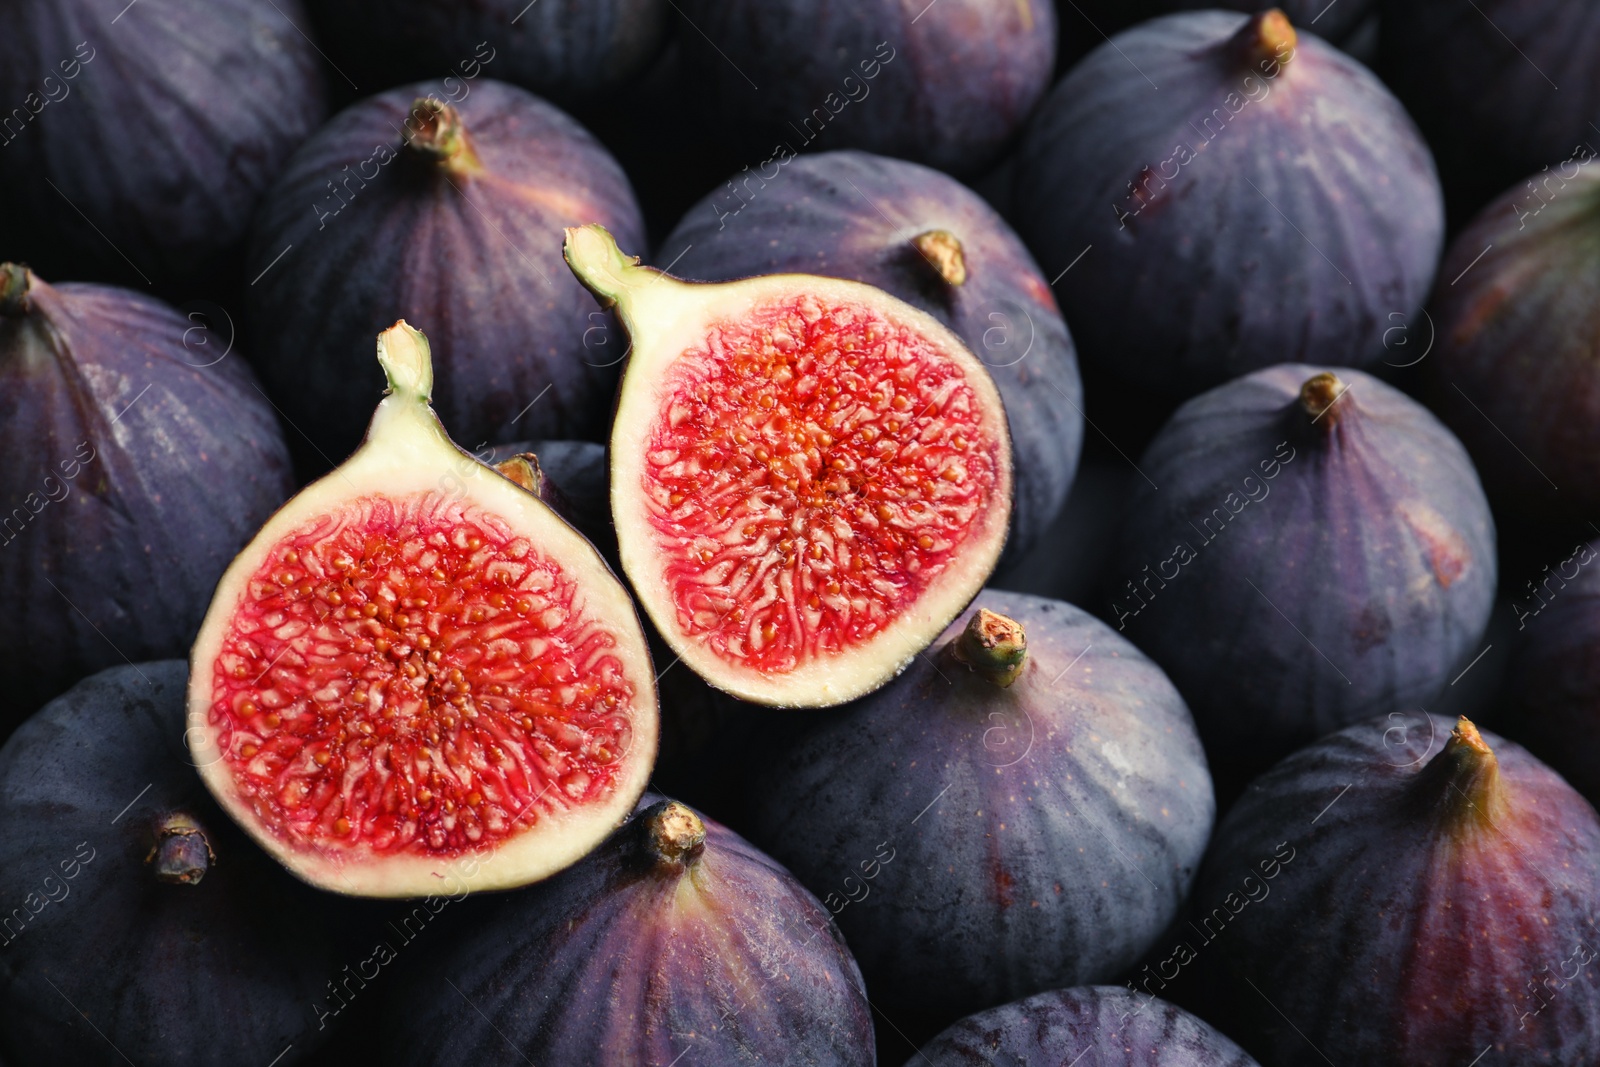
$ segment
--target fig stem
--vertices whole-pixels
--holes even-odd
[[[1271,8],[1250,17],[1230,41],[1230,50],[1247,65],[1258,70],[1267,78],[1278,77],[1295,56],[1297,45],[1297,32],[1284,12],[1277,8]]]
[[[417,156],[438,164],[458,176],[466,176],[484,169],[458,110],[451,105],[432,97],[422,97],[415,100],[402,130],[403,145]]]
[[[401,319],[380,334],[377,340],[377,356],[386,376],[389,394],[424,404],[430,400],[433,381],[430,347],[424,335]]]
[[[610,232],[597,223],[565,229],[564,258],[581,283],[589,289],[605,307],[621,304],[625,315],[631,317],[630,307],[637,302],[641,290],[653,283],[668,283],[671,279],[666,273],[640,265],[639,257],[623,254]]]
[[[981,607],[953,643],[954,657],[989,682],[1003,688],[1010,687],[1021,674],[1026,662],[1026,636],[1021,623]]]
[[[215,861],[215,857],[202,829],[191,817],[182,813],[172,813],[163,820],[158,830],[158,837],[145,862],[153,864],[156,878],[163,883],[191,885],[198,884]]]
[[[1507,802],[1497,758],[1474,724],[1462,716],[1442,751],[1430,761],[1417,776],[1415,788],[1422,802],[1442,814],[1448,824],[1454,829],[1491,827],[1506,813]]]
[[[1342,417],[1341,411],[1349,408],[1348,403],[1341,408],[1335,407],[1349,390],[1349,386],[1344,383],[1334,373],[1325,371],[1315,375],[1304,383],[1299,395],[1299,404],[1310,417],[1313,423],[1320,423],[1330,430]]]
[[[7,262],[0,265],[0,317],[15,318],[25,316],[31,309],[30,291],[31,285],[31,274],[27,267],[22,264]]]
[[[532,453],[519,453],[497,464],[496,469],[499,473],[522,488],[536,496],[543,498],[548,483],[536,455]]]
[[[657,863],[677,866],[684,865],[696,858],[703,850],[706,834],[704,823],[692,809],[676,800],[654,805],[642,816],[645,836],[645,846]]]
[[[942,279],[952,287],[961,287],[968,277],[963,248],[958,238],[951,232],[941,229],[928,230],[911,239],[915,248]]]

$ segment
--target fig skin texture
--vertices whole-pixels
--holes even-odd
[[[1108,571],[1108,619],[1164,667],[1192,707],[1225,797],[1291,750],[1352,721],[1430,701],[1480,648],[1496,588],[1495,527],[1466,451],[1426,409],[1395,389],[1359,371],[1287,364],[1253,373],[1188,401],[1170,419],[1138,463],[1151,483],[1136,483]]]
[[[1135,962],[1177,914],[1199,866],[1216,811],[1205,757],[1181,697],[1155,664],[1089,614],[1059,601],[989,590],[899,680],[870,697],[805,724],[802,734],[756,773],[752,840],[769,850],[832,908],[878,1003],[890,1014],[917,1013],[942,1026],[968,1013],[1051,988],[1112,979]],[[960,658],[968,624],[980,613],[1000,637],[1020,623],[1026,647],[1018,673],[1007,687],[983,674],[1001,662],[1015,670],[1016,647],[997,640],[991,665],[974,669]]]
[[[1240,1047],[1199,1018],[1156,997],[1143,996],[1122,987],[1090,986],[1045,992],[964,1018],[942,1032],[907,1062],[906,1067],[987,1067],[1001,1063],[1017,1067],[1200,1067],[1259,1067]]]
[[[632,81],[661,49],[669,11],[663,0],[603,0],[578,4],[500,0],[464,5],[444,0],[403,0],[398,4],[367,0],[325,0],[318,13],[330,45],[350,61],[363,83],[388,85],[404,79],[454,75],[460,85],[487,74],[565,104],[604,95]]]
[[[812,149],[857,148],[911,160],[957,174],[979,174],[996,160],[1048,87],[1056,56],[1056,15],[1049,0],[944,0],[933,6],[921,0],[866,0],[848,5],[812,0],[685,0],[680,9],[695,31],[679,34],[692,86],[726,127],[759,130],[753,141],[765,148],[777,143],[789,156]]]
[[[1347,728],[1295,753],[1253,784],[1219,827],[1196,894],[1193,923],[1213,940],[1196,948],[1218,1002],[1214,1019],[1269,1067],[1316,1062],[1316,1050],[1333,1063],[1382,1063],[1402,1067],[1452,1063],[1572,1065],[1594,1063],[1600,1052],[1600,950],[1592,920],[1600,889],[1600,818],[1565,781],[1514,743],[1445,717],[1418,711],[1381,716]]]
[[[252,235],[248,316],[261,373],[287,416],[319,448],[324,468],[355,447],[382,379],[370,359],[371,337],[401,316],[429,335],[436,355],[435,408],[451,435],[468,447],[528,437],[604,439],[621,359],[589,345],[603,343],[609,319],[567,271],[559,258],[562,228],[598,219],[635,244],[643,244],[643,222],[626,176],[604,148],[570,117],[522,89],[481,77],[454,106],[443,83],[417,83],[361,100],[334,117],[298,151],[264,203]],[[448,111],[412,109],[421,97],[439,101]],[[401,143],[413,129],[415,148]]]
[[[1468,447],[1495,502],[1548,515],[1588,517],[1600,506],[1600,383],[1594,339],[1600,323],[1600,164],[1593,149],[1509,188],[1454,239],[1439,274],[1455,281],[1439,287],[1431,309],[1435,351],[1423,364],[1430,402]]]
[[[309,26],[300,0],[191,0],[135,5],[121,13],[93,0],[21,0],[7,5],[7,31],[0,40],[0,98],[6,101],[7,124],[0,133],[0,195],[6,206],[0,229],[6,256],[28,260],[40,273],[154,286],[161,293],[183,298],[236,273],[253,211],[291,153],[326,116],[320,61],[313,44],[299,31]]]
[[[1047,283],[1023,243],[998,214],[977,195],[938,170],[855,150],[799,156],[766,181],[765,170],[737,174],[689,210],[654,258],[678,276],[697,281],[725,281],[758,274],[800,272],[850,279],[877,286],[935,317],[958,333],[984,364],[1001,392],[1011,433],[1017,482],[1010,536],[1002,566],[1021,558],[1046,530],[1064,504],[1076,471],[1083,441],[1083,392],[1072,341]]]
[[[479,454],[483,461],[509,475],[505,463],[520,458],[534,457],[538,467],[535,486],[523,485],[549,505],[598,549],[615,571],[620,571],[609,503],[609,474],[605,446],[596,442],[554,440],[514,442],[495,446]]]
[[[334,972],[336,941],[323,898],[294,882],[234,828],[205,792],[183,746],[183,696],[187,670],[180,660],[117,666],[86,680],[39,711],[0,748],[0,814],[8,828],[0,844],[0,1042],[12,1062],[99,1065],[159,1063],[176,1067],[221,1067],[270,1062],[292,1044],[280,1063],[301,1062],[328,1034],[315,1028],[309,1008]]]
[[[22,268],[0,264],[0,456],[0,602],[0,687],[9,706],[0,733],[84,676],[114,664],[186,653],[216,582],[230,559],[292,490],[288,453],[274,415],[246,364],[226,339],[157,300],[128,290],[89,284],[48,285]]]
[[[1503,731],[1559,772],[1592,803],[1600,804],[1600,656],[1595,655],[1600,646],[1600,540],[1575,546],[1570,556],[1548,567],[1539,580],[1511,593],[1519,628],[1503,691],[1510,706],[1501,720]]]
[[[694,1063],[810,1067],[873,1064],[872,1016],[858,970],[826,909],[780,865],[729,830],[681,804],[647,794],[634,817],[585,860],[542,886],[468,904],[451,917],[450,937],[435,937],[433,954],[410,969],[385,1028],[388,1062],[409,1067],[538,1063],[578,1067],[633,1067],[669,1063],[689,1046]]]
[[[1360,367],[1381,358],[1392,313],[1410,319],[1428,296],[1443,239],[1443,198],[1429,149],[1398,102],[1367,68],[1312,34],[1300,34],[1275,10],[1251,16],[1213,11],[1180,13],[1146,22],[1107,41],[1072,69],[1032,118],[1017,161],[1014,214],[1048,277],[1064,273],[1055,288],[1083,356],[1137,384],[1185,397],[1265,365],[1293,360]]]

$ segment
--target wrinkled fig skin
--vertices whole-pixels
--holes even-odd
[[[954,657],[952,645],[969,620],[965,614],[894,683],[838,712],[824,714],[760,773],[753,809],[756,839],[832,907],[874,995],[887,1011],[921,1012],[942,1025],[970,1012],[1054,987],[1111,979],[1138,959],[1174,917],[1199,865],[1216,810],[1205,759],[1183,700],[1154,663],[1091,616],[1064,602],[987,590],[975,602],[1023,625],[1029,647],[1022,675],[1007,689],[988,682]]]
[[[0,843],[0,1040],[8,1059],[26,1064],[69,1063],[82,1067],[158,1063],[172,1067],[223,1067],[270,1062],[292,1044],[281,1063],[300,1062],[327,1034],[314,1026],[311,1010],[334,970],[332,941],[317,896],[297,883],[252,845],[211,802],[188,760],[183,735],[186,665],[179,660],[115,667],[85,681],[34,715],[0,750],[0,817],[8,829]],[[166,884],[157,877],[158,827],[174,812],[185,814],[198,826],[212,857],[194,884]]]
[[[1071,70],[1032,119],[1017,162],[1014,213],[1049,278],[1066,271],[1055,288],[1084,357],[1144,386],[1187,396],[1259,367],[1289,360],[1360,366],[1382,357],[1384,330],[1419,310],[1429,291],[1443,238],[1443,200],[1429,150],[1396,100],[1364,66],[1309,33],[1251,51],[1237,35],[1255,23],[1248,16],[1213,11],[1176,14],[1142,24],[1104,44]]]
[[[712,1065],[870,1066],[874,1060],[871,1014],[858,971],[826,909],[777,863],[719,824],[648,793],[634,816],[592,855],[546,883],[490,900],[466,902],[433,956],[412,971],[392,1006],[387,1063],[412,1067],[545,1064],[579,1067],[668,1063],[692,1046],[694,1062]],[[670,817],[682,842],[693,843],[683,832],[703,824],[703,843],[676,858],[651,853],[651,826]]]
[[[17,0],[6,5],[6,32],[0,36],[0,93],[7,121],[0,135],[0,197],[6,205],[0,227],[5,256],[26,260],[44,274],[148,285],[179,299],[236,272],[250,220],[260,198],[292,152],[325,117],[320,61],[314,47],[296,28],[308,26],[299,0],[166,0],[119,11],[95,0]]]
[[[0,731],[83,677],[114,663],[186,654],[225,565],[292,490],[288,454],[274,415],[238,352],[222,357],[227,343],[166,305],[131,291],[86,284],[51,286],[30,276],[24,312],[0,315],[0,492],[0,626],[0,685],[9,714]]]
[[[685,0],[681,8],[697,32],[680,34],[688,73],[730,126],[753,126],[766,136],[758,145],[788,145],[788,155],[821,148],[861,148],[963,174],[979,173],[994,162],[1048,87],[1055,59],[1057,24],[1050,0],[944,0],[932,7],[923,0],[865,0],[849,4],[812,0]]]
[[[1293,755],[1253,784],[1219,827],[1196,894],[1194,923],[1221,930],[1208,945],[1194,939],[1218,1004],[1211,1017],[1270,1067],[1320,1062],[1312,1046],[1330,1063],[1421,1067],[1438,1064],[1590,1065],[1600,1054],[1600,951],[1592,921],[1600,894],[1600,824],[1593,809],[1551,770],[1512,742],[1483,733],[1490,757],[1451,749],[1453,720],[1416,711],[1376,718],[1340,731]],[[1264,872],[1289,852],[1269,883]]]
[[[1514,186],[1481,213],[1453,242],[1440,271],[1456,283],[1440,287],[1431,311],[1436,336],[1435,351],[1421,369],[1430,373],[1429,392],[1434,407],[1468,446],[1495,501],[1550,514],[1587,518],[1600,506],[1600,383],[1594,339],[1600,320],[1600,164],[1569,161]]]
[[[530,5],[527,0],[490,0],[466,5],[443,0],[327,0],[319,14],[330,44],[351,61],[365,84],[394,84],[395,80],[453,75],[462,83],[483,75],[513,83],[563,104],[591,98],[624,85],[636,75],[661,48],[670,8],[661,0],[548,0]]]
[[[654,259],[678,276],[694,280],[723,281],[760,274],[798,271],[870,283],[932,314],[954,330],[980,358],[999,387],[1010,427],[1017,483],[1006,563],[1021,558],[1050,524],[1063,505],[1077,469],[1083,439],[1082,390],[1072,340],[1043,276],[1018,237],[981,198],[945,175],[921,166],[851,150],[797,158],[768,183],[756,172],[738,175],[690,209]],[[919,234],[950,233],[959,244],[966,277],[958,285],[945,282],[931,260],[911,243]]]
[[[1511,705],[1500,721],[1505,732],[1551,765],[1591,802],[1600,805],[1600,656],[1595,653],[1600,647],[1600,540],[1576,548],[1572,555],[1540,575],[1533,592],[1526,588],[1511,591],[1521,628],[1504,689]]]
[[[606,336],[608,319],[559,258],[564,227],[598,220],[633,248],[643,244],[643,225],[627,178],[602,146],[569,117],[523,90],[480,77],[457,109],[481,170],[459,161],[438,162],[400,144],[402,131],[419,96],[449,100],[443,84],[420,83],[373,96],[339,113],[298,152],[264,204],[252,239],[251,275],[272,267],[250,291],[249,320],[261,373],[289,419],[312,438],[330,464],[356,445],[384,381],[371,357],[372,336],[401,316],[425,332],[433,346],[435,374],[433,405],[450,434],[465,446],[539,436],[599,439],[606,433],[620,359],[588,346]]]
[[[1340,370],[1333,405],[1317,418],[1300,401],[1302,386],[1326,368],[1288,364],[1256,372],[1186,402],[1157,436],[1138,465],[1159,491],[1142,481],[1133,490],[1108,573],[1108,619],[1165,668],[1193,709],[1224,796],[1299,745],[1371,714],[1428,703],[1480,647],[1496,588],[1495,529],[1483,492],[1464,449],[1428,411],[1396,390],[1359,371]]]
[[[554,440],[517,442],[495,446],[484,453],[484,461],[490,465],[497,465],[517,455],[530,454],[536,456],[546,481],[545,491],[538,494],[594,545],[618,573],[615,529],[612,523],[609,495],[609,478],[605,446],[596,442]]]
[[[906,1067],[991,1067],[1001,1063],[1017,1067],[1179,1067],[1258,1067],[1254,1061],[1230,1040],[1197,1017],[1158,998],[1141,995],[1121,987],[1089,986],[1048,992],[973,1015],[947,1028],[907,1062]]]

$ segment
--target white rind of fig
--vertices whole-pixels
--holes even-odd
[[[877,689],[903,671],[978,594],[1004,549],[1013,490],[1011,443],[1000,395],[985,367],[957,335],[929,315],[872,286],[851,281],[796,274],[768,275],[721,283],[684,282],[622,253],[603,226],[568,228],[565,255],[570,268],[606,307],[614,307],[630,339],[609,446],[611,502],[622,567],[647,615],[681,661],[711,685],[745,701],[775,707],[818,708],[841,704]],[[680,627],[652,537],[642,485],[649,437],[668,400],[664,372],[682,353],[705,343],[708,329],[765,302],[803,294],[844,305],[866,305],[895,323],[908,326],[958,366],[991,421],[985,428],[998,444],[998,479],[991,507],[975,520],[958,565],[947,569],[892,623],[858,645],[804,662],[781,675],[732,662]]]
[[[354,896],[397,898],[512,888],[540,880],[567,867],[587,854],[626,818],[643,792],[654,764],[659,728],[656,688],[649,652],[632,599],[592,545],[540,500],[453,444],[429,405],[433,374],[428,344],[422,334],[400,321],[378,337],[378,357],[389,382],[362,444],[344,464],[300,492],[278,511],[224,573],[191,653],[186,740],[201,777],[222,807],[258,844],[302,880],[327,891]],[[264,824],[240,791],[218,745],[219,729],[210,721],[215,666],[230,622],[243,601],[247,583],[283,539],[303,529],[308,522],[368,493],[389,498],[440,491],[458,495],[516,531],[579,583],[587,611],[606,623],[635,695],[630,710],[631,740],[610,792],[599,802],[541,811],[538,820],[487,849],[451,856],[408,853],[373,855],[358,848],[344,851],[284,839]]]

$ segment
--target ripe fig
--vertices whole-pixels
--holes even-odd
[[[1077,1064],[1083,1067],[1257,1067],[1256,1063],[1235,1044],[1204,1021],[1156,997],[1142,997],[1123,988],[1099,986],[1051,991],[972,1015],[950,1026],[922,1049],[905,1067],[975,1067],[1003,1063],[1017,1067],[1060,1067]]]
[[[333,939],[323,899],[285,875],[218,811],[195,775],[182,741],[186,668],[180,660],[114,667],[84,681],[40,710],[0,748],[0,817],[8,829],[0,842],[0,1043],[11,1062],[98,1067],[131,1063],[197,1067],[300,1062],[327,1035],[313,1027],[307,1009],[333,971]]]
[[[865,284],[805,275],[771,275],[726,283],[687,284],[623,255],[603,227],[568,229],[566,255],[573,270],[605,303],[615,305],[631,340],[610,446],[612,507],[622,564],[642,605],[675,653],[704,680],[743,699],[769,705],[815,707],[840,703],[875,689],[903,669],[980,589],[1004,546],[1013,489],[1011,452],[1000,395],[983,366],[952,332],[927,314]]]
[[[543,885],[483,902],[458,916],[452,937],[428,960],[411,971],[385,1029],[391,1062],[421,1067],[536,1063],[578,1067],[684,1062],[795,1067],[869,1067],[874,1062],[872,1017],[858,970],[825,908],[779,865],[730,831],[681,804],[650,795],[633,818],[585,860]]]
[[[834,911],[878,1003],[888,1011],[932,1015],[941,1026],[967,1013],[1051,988],[1112,979],[1138,959],[1175,917],[1198,868],[1216,811],[1205,756],[1182,698],[1155,664],[1089,614],[1059,601],[991,590],[894,684],[845,709],[802,723],[803,734],[759,772],[752,839],[784,863]]]
[[[681,10],[697,32],[679,35],[692,83],[725,127],[753,129],[754,141],[789,159],[805,149],[854,147],[912,160],[952,172],[978,174],[994,162],[1047,88],[1055,61],[1057,24],[1051,0],[941,0],[937,3],[872,0],[846,5],[807,0],[686,0]]]
[[[360,354],[378,331],[400,316],[420,324],[435,342],[439,415],[451,434],[470,445],[532,437],[604,438],[621,360],[599,349],[608,319],[553,255],[563,227],[597,218],[632,242],[642,243],[643,224],[627,178],[605,149],[571,118],[523,90],[482,78],[458,104],[448,104],[443,84],[420,83],[369,97],[338,114],[297,152],[263,205],[252,239],[249,319],[263,376],[289,419],[311,437],[326,467],[357,444],[367,401],[361,383],[381,384]]]
[[[1591,149],[1580,163],[1572,158],[1548,175],[1537,175],[1505,192],[1459,234],[1445,257],[1441,275],[1452,283],[1440,286],[1430,312],[1436,339],[1433,353],[1419,368],[1428,374],[1432,405],[1467,445],[1495,501],[1546,515],[1589,516],[1600,506],[1600,381],[1596,380],[1594,337],[1600,326],[1600,281],[1595,270],[1600,232],[1600,168]]]
[[[0,688],[9,707],[0,721],[0,737],[40,704],[89,674],[114,664],[185,654],[216,583],[227,563],[293,488],[288,453],[274,415],[246,364],[202,320],[132,291],[91,284],[48,285],[19,264],[0,264],[0,455],[0,586]]]
[[[590,544],[533,495],[463,453],[449,440],[428,405],[432,371],[427,341],[402,321],[379,336],[378,357],[390,384],[360,449],[335,471],[302,491],[271,519],[225,573],[192,653],[188,737],[202,776],[223,807],[271,854],[306,882],[343,894],[399,897],[428,895],[450,874],[471,890],[520,886],[556,872],[588,852],[631,810],[647,780],[656,747],[657,709],[648,649],[628,595]]]
[[[1004,403],[1013,445],[1016,491],[1004,565],[1020,559],[1056,518],[1072,484],[1083,442],[1083,393],[1071,338],[1047,283],[1021,241],[1000,216],[976,194],[944,174],[918,165],[851,150],[798,157],[768,182],[761,174],[738,175],[688,211],[655,257],[685,279],[723,282],[758,274],[800,271],[864,282],[878,287],[931,314],[959,334],[993,376]]]
[[[301,31],[308,23],[299,0],[174,0],[114,7],[91,0],[18,0],[6,6],[6,33],[0,37],[0,97],[6,110],[0,128],[0,237],[7,254],[28,260],[43,273],[156,286],[160,292],[185,294],[236,274],[252,213],[292,151],[323,119],[326,108],[317,49]]]
[[[1259,367],[1288,360],[1360,367],[1383,356],[1384,331],[1419,310],[1430,289],[1443,238],[1443,198],[1429,150],[1398,102],[1366,67],[1313,35],[1299,35],[1279,10],[1249,16],[1215,11],[1179,13],[1143,23],[1109,40],[1074,67],[1032,118],[1016,167],[1015,214],[1048,276],[1056,276],[1064,310],[1084,357],[1142,385],[1187,396]]]
[[[615,568],[616,540],[610,512],[609,477],[605,446],[594,441],[548,441],[515,442],[496,446],[480,454],[485,462],[541,498],[589,540]]]
[[[1196,895],[1195,929],[1211,939],[1197,953],[1215,964],[1211,982],[1219,1003],[1216,1019],[1269,1067],[1318,1061],[1420,1067],[1439,1063],[1587,1065],[1600,1056],[1600,948],[1593,921],[1600,892],[1600,822],[1593,808],[1556,774],[1518,746],[1461,721],[1417,712],[1382,716],[1347,728],[1295,753],[1253,784],[1220,826]]]
[[[1495,528],[1488,506],[1466,451],[1428,411],[1399,391],[1362,372],[1287,364],[1255,372],[1186,402],[1159,433],[1138,465],[1150,482],[1136,482],[1110,568],[1111,620],[1165,669],[1190,703],[1226,796],[1296,747],[1361,718],[1430,701],[1480,648],[1496,588]]]

